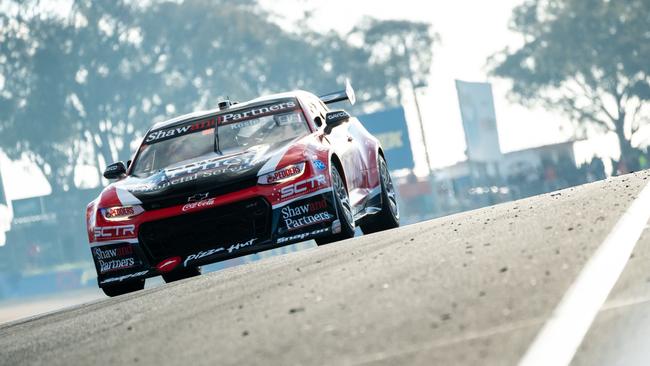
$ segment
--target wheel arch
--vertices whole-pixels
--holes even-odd
[[[331,166],[336,167],[342,177],[344,183],[349,193],[349,187],[347,181],[346,172],[344,171],[343,166],[339,157],[334,153],[332,153],[330,157]]]

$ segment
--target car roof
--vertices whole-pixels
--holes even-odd
[[[233,105],[230,108],[222,110],[216,108],[208,110],[198,111],[175,117],[171,119],[156,123],[151,127],[149,131],[165,128],[191,120],[198,119],[216,114],[220,112],[235,111],[249,107],[254,106],[275,100],[291,98],[296,98],[314,96],[311,93],[300,90],[295,90],[295,91],[273,94],[260,97],[244,102]]]

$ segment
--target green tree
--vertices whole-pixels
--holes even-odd
[[[631,141],[636,132],[647,122],[647,114],[643,111],[650,96],[649,78],[650,62],[650,2],[643,0],[529,0],[516,8],[511,23],[511,28],[523,36],[523,45],[516,48],[507,48],[494,56],[488,61],[493,75],[512,80],[511,97],[525,104],[540,104],[547,108],[561,111],[574,121],[579,131],[613,131],[617,135],[623,157],[630,156],[633,152]]]
[[[220,98],[228,96],[237,100],[246,100],[267,93],[284,91],[298,88],[323,93],[339,89],[345,77],[350,77],[359,91],[359,101],[373,101],[383,105],[394,104],[395,98],[386,93],[407,77],[426,78],[429,69],[416,69],[409,73],[393,66],[394,58],[370,61],[372,52],[363,46],[356,46],[335,33],[322,34],[308,31],[297,33],[288,32],[269,20],[268,14],[253,1],[224,1],[190,0],[181,2],[155,1],[145,6],[126,0],[99,2],[87,0],[74,0],[71,13],[63,18],[37,12],[39,1],[21,3],[16,13],[0,15],[0,134],[0,147],[13,156],[25,154],[42,167],[54,189],[66,189],[73,186],[73,168],[80,163],[96,166],[98,175],[103,166],[119,158],[125,159],[151,123],[195,110],[212,108]],[[413,53],[431,49],[431,43],[421,42],[412,46]]]
[[[386,85],[395,90],[388,89],[386,98],[391,98],[395,103],[400,103],[402,98],[402,92],[399,86],[402,81],[406,81],[411,90],[426,85],[430,74],[433,52],[433,46],[439,39],[438,34],[433,31],[431,25],[427,23],[401,20],[388,20],[382,21],[371,18],[366,18],[349,33],[352,43],[356,40],[362,44],[362,48],[370,55],[369,64],[381,66],[383,70],[383,75],[386,79]]]

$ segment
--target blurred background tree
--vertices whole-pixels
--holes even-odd
[[[0,13],[0,148],[14,158],[24,156],[39,164],[55,191],[74,188],[75,167],[82,165],[97,167],[97,177],[107,164],[130,156],[140,137],[153,122],[196,110],[212,108],[220,98],[246,100],[263,94],[298,89],[322,93],[340,89],[345,78],[351,78],[359,92],[360,108],[369,102],[384,106],[401,103],[400,84],[403,80],[427,80],[434,40],[428,25],[408,22],[387,22],[369,20],[352,35],[342,36],[334,32],[321,34],[303,28],[291,33],[269,20],[268,13],[253,0],[235,1],[190,0],[179,2],[154,1],[145,5],[123,0],[104,2],[74,0],[70,14],[59,15],[43,11],[40,0],[13,3]],[[389,54],[378,58],[377,47],[393,32],[398,32],[407,49],[391,40]],[[368,42],[353,42],[359,35]]]
[[[358,41],[360,45],[370,56],[370,64],[381,66],[388,83],[395,86],[404,81],[408,82],[410,89],[426,86],[432,61],[433,50],[431,46],[440,39],[433,31],[430,24],[398,20],[381,21],[376,19],[367,18],[350,32],[352,39]],[[402,96],[400,88],[395,88],[391,94],[399,102]]]
[[[616,133],[621,149],[622,158],[633,157],[632,139],[639,130],[649,123],[644,109],[650,96],[650,2],[646,0],[528,0],[515,9],[511,24],[512,29],[523,36],[523,45],[517,49],[507,48],[488,61],[493,75],[512,80],[511,96],[517,101],[528,105],[539,104],[546,108],[560,110],[574,121],[579,132],[599,131]]]

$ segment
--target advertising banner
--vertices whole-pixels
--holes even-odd
[[[479,162],[495,162],[500,160],[501,156],[491,84],[487,83],[483,83],[467,82],[456,80],[456,85],[461,113],[462,120],[465,133],[467,146],[467,156],[470,161]]]
[[[389,169],[392,170],[408,168],[412,169],[414,165],[412,151],[403,107],[399,107],[374,113],[359,116],[358,118],[369,132],[379,139],[381,143],[385,153]]]

